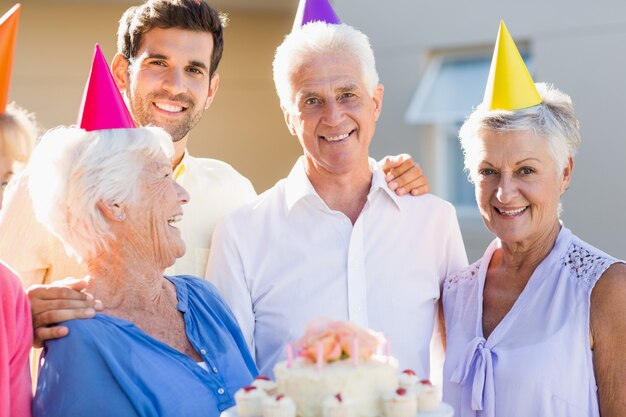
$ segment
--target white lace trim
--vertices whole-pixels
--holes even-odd
[[[462,270],[458,272],[447,277],[444,282],[444,289],[448,290],[462,282],[472,279],[476,279],[478,276],[478,272],[480,268],[480,260]]]
[[[572,243],[564,255],[561,260],[563,265],[569,269],[574,277],[584,284],[588,288],[592,288],[601,275],[605,272],[608,267],[612,265],[615,261],[599,254],[591,252],[587,249],[579,245]]]

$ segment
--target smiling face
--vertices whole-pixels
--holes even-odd
[[[325,172],[335,174],[349,173],[359,169],[369,170],[368,163],[369,147],[382,106],[383,87],[379,85],[372,96],[364,84],[358,60],[352,56],[344,54],[318,54],[303,62],[291,78],[294,105],[291,109],[283,108],[285,120],[292,134],[297,135],[304,150],[308,172]]]
[[[212,33],[174,28],[163,29],[155,28],[144,34],[136,55],[130,63],[120,55],[116,56],[113,65],[113,71],[117,85],[123,91],[134,119],[141,126],[153,125],[161,127],[171,135],[174,142],[184,139],[192,128],[199,122],[205,109],[209,107],[217,90],[219,79],[217,73],[211,78],[209,72],[213,43]]]
[[[573,164],[571,157],[562,172],[557,172],[557,166],[544,138],[527,131],[516,131],[501,133],[481,129],[476,140],[480,141],[478,148],[478,163],[472,173],[476,188],[476,198],[484,221],[489,230],[506,243],[530,243],[538,241],[559,228],[558,212],[561,195],[566,189],[570,181]]]
[[[174,181],[171,166],[164,154],[158,161],[147,161],[140,176],[137,202],[129,206],[126,212],[127,219],[125,223],[132,246],[138,250],[139,255],[149,260],[153,260],[155,264],[165,268],[173,264],[176,259],[184,255],[185,251],[185,244],[176,225],[182,218],[183,213],[182,206],[189,201],[189,196],[186,190]]]

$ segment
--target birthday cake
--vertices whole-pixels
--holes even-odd
[[[322,417],[322,405],[327,398],[339,394],[354,404],[354,415],[361,417],[374,417],[382,414],[382,397],[388,392],[397,389],[397,361],[387,355],[376,356],[375,353],[384,340],[382,336],[371,331],[363,329],[349,322],[334,322],[329,320],[319,319],[309,323],[304,336],[294,345],[299,352],[296,360],[279,362],[274,369],[278,391],[294,399],[300,417]]]
[[[406,413],[400,412],[401,409],[416,410],[420,385],[419,381],[401,381],[412,386],[399,389],[398,366],[397,360],[389,355],[388,347],[380,354],[380,348],[386,341],[380,334],[359,327],[349,322],[337,322],[324,319],[319,319],[309,323],[304,336],[293,345],[289,345],[287,351],[287,360],[277,364],[274,369],[277,393],[293,400],[296,406],[296,412],[298,417],[375,417],[390,414],[386,417],[405,417]],[[252,387],[246,387],[246,399],[256,390]],[[400,398],[398,392],[408,398]],[[400,407],[401,402],[409,405]],[[254,417],[247,413],[246,417]],[[407,376],[404,372],[401,376]]]

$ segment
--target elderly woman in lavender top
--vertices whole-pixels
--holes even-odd
[[[29,185],[38,219],[61,239],[70,252],[86,262],[89,272],[87,291],[103,302],[105,309],[91,320],[71,320],[63,324],[70,329],[67,337],[46,341],[33,410],[35,416],[217,416],[225,409],[234,405],[234,391],[251,382],[257,371],[235,319],[212,285],[203,280],[188,276],[163,276],[163,270],[184,254],[185,246],[176,224],[183,214],[183,206],[189,198],[187,192],[173,180],[170,159],[174,149],[169,135],[159,128],[113,129],[88,132],[81,129],[61,127],[45,133],[31,160]]]
[[[479,261],[445,280],[443,299],[447,338],[447,349],[444,370],[444,400],[456,407],[456,416],[569,416],[625,416],[626,410],[626,265],[579,239],[559,219],[561,197],[570,184],[574,165],[573,158],[580,141],[577,119],[569,96],[548,85],[536,84],[543,101],[539,105],[519,110],[489,110],[483,105],[479,106],[461,128],[460,135],[465,157],[465,166],[476,189],[476,199],[485,224],[496,237]]]

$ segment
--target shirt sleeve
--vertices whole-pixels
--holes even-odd
[[[254,338],[255,320],[251,294],[247,284],[244,268],[238,247],[236,230],[231,226],[231,217],[227,216],[217,225],[212,238],[212,247],[205,275],[205,279],[214,284],[234,315],[249,348],[250,352],[255,352]]]
[[[27,296],[22,289],[18,279],[9,269],[0,264],[0,401],[0,415],[5,416],[27,417],[31,415],[32,391],[29,366],[29,354],[33,336],[30,308]]]
[[[74,320],[64,323],[70,330],[70,334],[64,338],[47,341],[44,349],[33,407],[33,416],[38,417],[109,417],[114,409],[115,415],[132,417],[140,415],[128,399],[127,394],[117,382],[114,376],[114,371],[104,358],[97,344],[106,347],[107,339],[96,340],[93,333],[85,332]]]
[[[445,256],[440,273],[440,279],[439,283],[441,288],[446,277],[461,270],[468,265],[468,260],[454,206],[448,204],[449,209],[447,223],[447,234],[445,240],[444,247]]]
[[[430,379],[436,384],[441,384],[443,377],[443,366],[445,354],[445,348],[443,335],[445,335],[445,328],[442,328],[439,318],[442,300],[443,282],[447,276],[458,271],[467,266],[467,257],[455,209],[452,204],[446,203],[447,207],[444,226],[442,224],[442,230],[446,230],[444,237],[442,255],[443,257],[440,268],[439,276],[440,296],[435,304],[433,333],[430,345]]]

